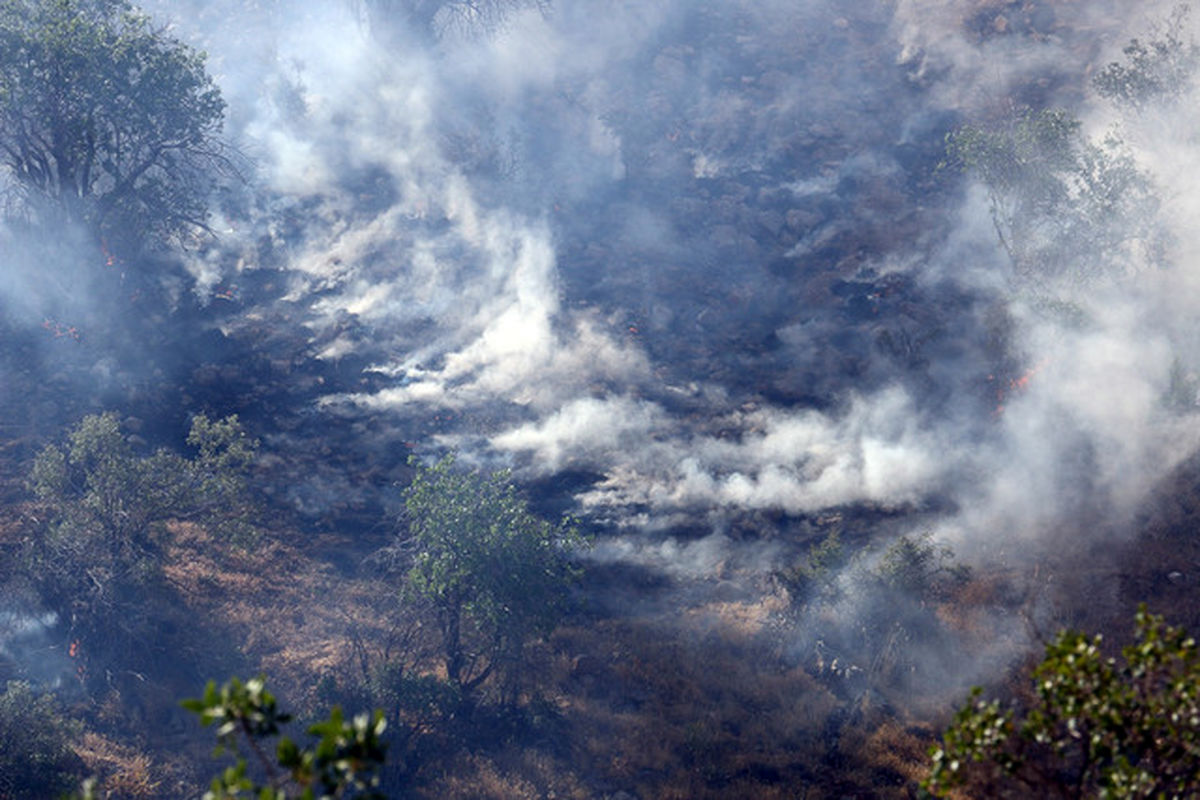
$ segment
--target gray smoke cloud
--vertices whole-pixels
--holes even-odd
[[[258,205],[228,224],[221,249],[197,258],[193,267],[201,293],[271,262],[287,274],[285,301],[302,310],[316,359],[366,357],[374,388],[326,396],[320,407],[380,416],[443,408],[496,421],[441,433],[436,444],[471,448],[532,478],[575,467],[604,476],[578,494],[579,509],[640,526],[690,513],[771,508],[798,516],[858,503],[893,509],[948,495],[961,510],[942,527],[961,540],[1020,530],[1033,537],[1091,502],[1129,510],[1193,445],[1186,418],[1161,409],[1172,364],[1190,335],[1185,271],[1137,276],[1079,299],[1090,321],[1082,330],[1064,326],[1013,295],[983,206],[973,194],[940,231],[880,243],[852,264],[820,265],[843,243],[883,225],[906,203],[904,149],[917,143],[936,154],[945,120],[979,112],[1050,75],[1047,97],[1075,101],[1082,90],[1061,77],[1082,74],[1152,15],[1099,5],[1003,15],[978,4],[910,1],[855,10],[828,3],[644,3],[603,12],[582,0],[558,3],[551,15],[520,9],[498,30],[428,42],[415,37],[380,38],[352,3],[315,3],[294,15],[274,6],[174,13],[178,32],[207,45],[230,102],[231,127],[258,164]],[[978,352],[936,344],[927,373],[951,399],[931,403],[922,383],[879,363],[880,326],[830,315],[820,272],[847,280],[899,274],[930,296],[951,283],[1012,311],[1012,346],[1031,378],[983,413],[971,410],[967,380],[953,378]],[[1184,221],[1189,194],[1177,171],[1157,165],[1170,216]],[[746,384],[765,380],[822,400],[817,408],[774,400]],[[1144,163],[1192,152],[1183,141],[1172,150],[1138,135],[1130,139]],[[771,341],[769,350],[731,335],[740,325]],[[921,337],[919,309],[904,317],[907,340]],[[856,196],[872,202],[891,193],[893,206],[847,208]],[[949,316],[951,326],[979,323],[979,309]],[[868,287],[847,302],[884,304]],[[1181,227],[1176,248],[1193,247]]]
[[[463,463],[511,467],[528,486],[567,485],[561,504],[599,532],[592,560],[650,568],[680,582],[768,595],[769,580],[844,515],[847,538],[875,544],[868,561],[899,534],[928,530],[968,560],[1035,553],[1066,537],[1128,537],[1130,521],[1156,485],[1197,448],[1196,401],[1178,403],[1179,376],[1197,371],[1197,260],[1194,93],[1131,118],[1093,96],[1085,78],[1169,7],[1112,3],[999,5],[958,0],[901,0],[888,4],[558,0],[550,14],[522,6],[494,30],[457,30],[438,40],[366,13],[366,4],[327,0],[307,3],[150,3],[175,34],[204,48],[229,103],[228,134],[255,163],[249,185],[223,199],[213,223],[219,242],[186,255],[191,291],[229,340],[252,348],[274,326],[291,338],[289,359],[349,373],[338,387],[305,396],[305,425],[335,427],[345,437],[297,468],[286,496],[307,516],[367,494],[340,459],[349,450],[394,465],[409,451],[461,450]],[[1084,285],[1021,285],[998,243],[983,189],[938,166],[947,131],[966,120],[995,118],[1017,103],[1069,106],[1093,139],[1117,129],[1162,201],[1154,223],[1169,234],[1162,255],[1133,252],[1121,273]],[[38,281],[32,264],[0,273],[0,292],[43,316],[69,291]],[[997,646],[971,665],[955,661],[956,680],[970,681],[998,666],[1024,634],[1015,618],[992,620]],[[843,619],[866,613],[860,562],[841,577]],[[831,647],[819,623],[794,634],[796,653]],[[266,436],[281,465],[304,436],[288,428]],[[273,290],[234,296],[228,286],[271,284]],[[376,490],[396,500],[394,466]]]
[[[865,501],[892,508],[915,502],[938,483],[942,471],[951,466],[937,457],[936,433],[920,429],[910,399],[897,389],[856,400],[837,418],[813,411],[786,412],[776,409],[739,409],[707,422],[724,435],[689,429],[653,403],[625,398],[575,400],[546,419],[501,432],[491,440],[496,448],[527,454],[532,470],[552,472],[580,461],[595,469],[598,458],[615,465],[605,481],[580,497],[585,508],[642,506],[666,512],[724,507],[740,509],[780,509],[797,515]]]

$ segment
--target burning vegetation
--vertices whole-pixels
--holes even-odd
[[[0,679],[0,797],[393,797],[754,798],[912,797],[921,792],[1194,793],[1195,724],[1178,716],[1197,692],[1194,642],[1144,609],[1133,640],[1126,625],[1141,603],[1196,631],[1198,477],[1195,171],[1198,50],[1186,7],[1154,7],[1158,25],[1109,2],[918,0],[872,3],[654,0],[619,10],[591,0],[330,0],[312,3],[0,0]],[[215,761],[187,709],[211,724],[234,764]]]

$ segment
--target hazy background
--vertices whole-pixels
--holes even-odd
[[[229,104],[227,133],[250,159],[247,184],[218,198],[217,240],[186,254],[188,279],[154,280],[153,303],[87,264],[64,236],[59,264],[10,251],[0,289],[34,331],[27,357],[49,364],[77,359],[92,401],[111,402],[181,380],[170,414],[197,404],[247,415],[274,462],[273,492],[315,524],[335,526],[350,509],[395,509],[406,456],[458,449],[465,463],[511,467],[547,511],[576,513],[598,537],[593,557],[751,589],[837,520],[850,537],[884,544],[902,533],[931,530],[967,560],[1012,559],[1043,545],[1118,540],[1153,485],[1196,448],[1195,401],[1166,404],[1173,377],[1196,370],[1196,159],[1192,95],[1131,120],[1091,94],[1087,77],[1168,11],[1154,4],[932,2],[908,0],[880,3],[558,0],[549,11],[519,7],[498,24],[409,28],[399,3],[148,3],[175,35],[204,49]],[[1161,197],[1157,224],[1170,234],[1163,256],[1082,286],[1022,287],[997,243],[983,192],[955,170],[942,168],[945,134],[964,121],[992,118],[1017,104],[1069,107],[1096,136],[1117,125]],[[161,342],[122,333],[129,316],[165,320]],[[170,314],[205,325],[206,335],[170,336]],[[1072,305],[1077,315],[1045,313],[1046,297]],[[78,348],[59,333],[58,324],[86,331]]]

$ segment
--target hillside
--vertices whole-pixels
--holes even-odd
[[[191,159],[121,172],[144,97],[136,91],[84,114],[88,128],[114,109],[110,147],[65,194],[39,175],[67,173],[66,155],[51,172],[6,150],[0,248],[0,545],[4,555],[0,674],[53,696],[73,730],[74,770],[117,798],[197,797],[217,767],[207,734],[176,704],[212,679],[263,674],[302,726],[333,704],[386,710],[392,745],[383,785],[388,797],[915,797],[929,748],[972,684],[1020,701],[1039,647],[1065,626],[1104,632],[1113,646],[1125,641],[1138,603],[1200,631],[1194,530],[1200,477],[1193,225],[1195,19],[1167,4],[973,0],[640,2],[332,1],[295,6],[263,2],[144,3],[152,43],[194,58],[190,100],[219,89],[221,130],[190,134]],[[502,665],[463,698],[448,665],[446,607],[413,589],[415,526],[406,491],[421,468],[453,452],[462,471],[507,470],[519,500],[546,521],[568,515],[591,545],[563,554],[578,574],[555,625],[494,648]],[[108,456],[71,460],[71,430],[102,411],[119,423],[124,489],[97,511],[82,492]],[[256,448],[232,493],[233,469],[187,438],[196,417],[236,420]],[[37,120],[21,64],[0,58],[0,114]],[[61,496],[39,491],[35,465],[49,444],[65,452]],[[13,38],[33,1],[4,5],[3,35]],[[484,652],[488,629],[467,603],[467,637]],[[74,62],[54,51],[83,39],[42,40],[56,69]],[[103,524],[117,532],[103,550],[91,539]],[[186,476],[174,489],[155,482],[171,468]]]

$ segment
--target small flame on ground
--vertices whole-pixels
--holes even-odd
[[[105,266],[112,269],[117,263],[117,259],[108,249],[106,241],[102,239],[100,245],[102,253],[105,258]]]
[[[1048,363],[1049,359],[1042,359],[1019,376],[1008,380],[1007,385],[998,386],[996,391],[997,404],[993,413],[997,416],[1003,415],[1005,408],[1006,398],[1026,392],[1031,381]],[[989,382],[995,380],[995,375],[988,375]]]
[[[86,683],[87,673],[87,668],[82,659],[82,653],[81,640],[75,639],[70,642],[68,649],[68,654],[70,658],[77,660],[76,669],[76,675],[81,684]]]
[[[77,342],[82,340],[80,330],[75,326],[62,325],[53,318],[48,317],[43,320],[42,327],[53,335],[55,339],[65,338],[69,338]]]

